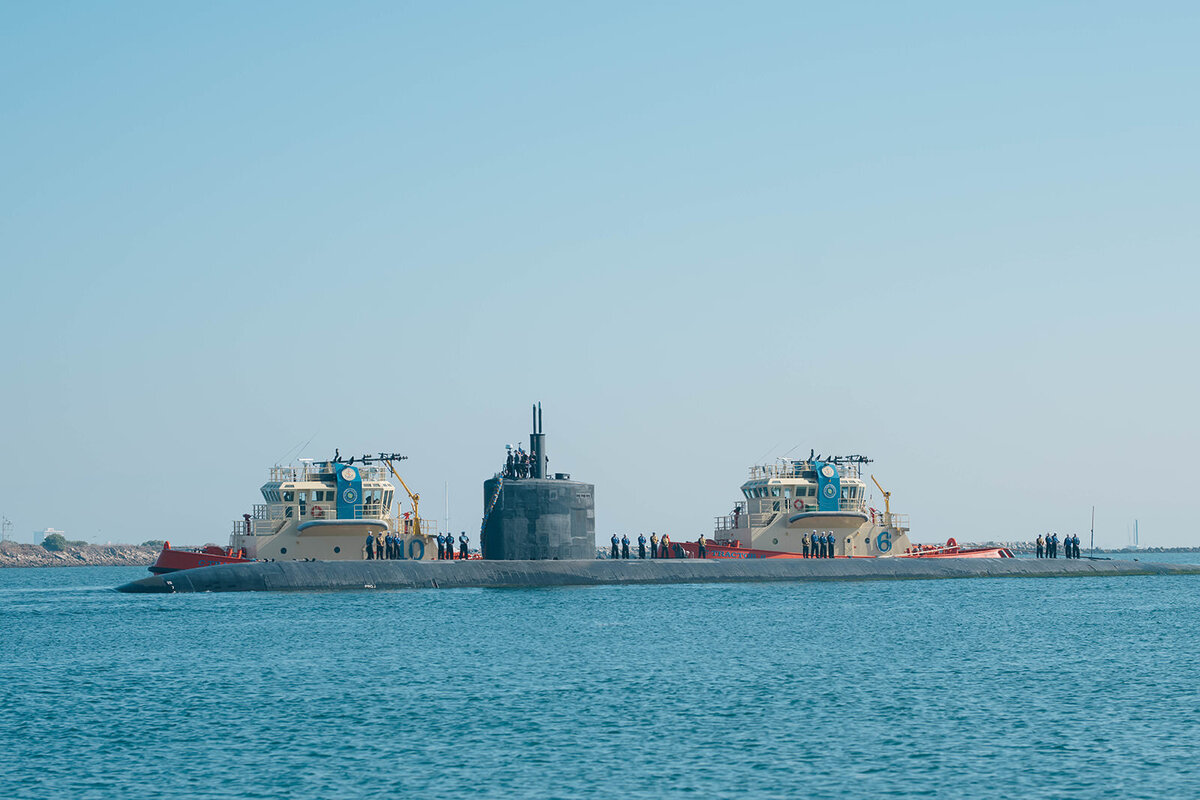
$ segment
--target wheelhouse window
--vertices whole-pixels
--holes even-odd
[[[290,503],[294,502],[295,498],[294,492],[289,491],[282,494],[284,503]]]

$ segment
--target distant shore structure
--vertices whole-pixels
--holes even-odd
[[[526,464],[520,471],[512,471],[508,464],[484,483],[484,517],[481,526],[481,549],[483,558],[491,560],[570,560],[595,558],[595,530],[594,485],[572,480],[569,473],[549,473],[541,404],[533,405],[533,421],[528,454],[524,454]]]

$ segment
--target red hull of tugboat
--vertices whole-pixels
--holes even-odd
[[[169,542],[165,542],[157,560],[149,569],[154,575],[206,566],[233,563],[245,563],[253,560],[244,557],[240,554],[232,554],[227,550],[212,545],[201,549],[171,549]]]
[[[985,548],[963,549],[958,546],[954,539],[950,539],[945,546],[916,546],[909,552],[898,554],[894,557],[908,558],[1014,558],[1013,554],[1007,548]],[[725,559],[806,558],[803,554],[752,549],[730,544],[716,544],[709,542],[706,546],[706,557],[713,559]],[[687,558],[698,558],[698,544],[694,542],[683,542],[675,545],[683,549]],[[876,558],[876,556],[848,556],[840,555],[833,558]]]

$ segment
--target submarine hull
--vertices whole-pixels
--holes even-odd
[[[1139,561],[1002,559],[888,559],[641,560],[515,561],[451,561],[259,562],[211,566],[144,578],[118,587],[118,591],[136,593],[259,591],[329,591],[438,588],[516,588],[618,584],[654,584],[736,582],[801,582],[843,580],[945,579],[979,577],[1084,577],[1200,574],[1200,565],[1160,564]]]

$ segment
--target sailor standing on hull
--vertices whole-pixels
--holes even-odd
[[[706,539],[702,533],[698,539],[698,557],[702,559],[706,559],[706,551],[707,553],[706,544]]]
[[[639,559],[646,559],[646,547],[647,541],[645,536],[643,533],[639,533],[638,539]]]
[[[805,533],[802,538],[803,558],[809,558],[810,542],[810,538],[808,533]]]
[[[650,542],[650,549],[651,559],[658,559],[658,538],[655,532],[652,532],[649,542]]]
[[[611,537],[611,546],[610,559],[619,559],[618,539],[615,533]]]
[[[1041,534],[1039,534],[1035,541],[1036,547],[1036,558],[1041,559],[1044,557],[1044,540]]]
[[[374,536],[368,533],[365,544],[365,556],[366,560],[374,560]]]
[[[459,539],[460,555],[460,560],[467,560],[469,555],[469,549],[468,547],[469,539],[465,533],[465,531],[461,531]]]
[[[622,559],[630,559],[630,551],[629,549],[630,541],[627,534],[623,534],[621,540]]]

